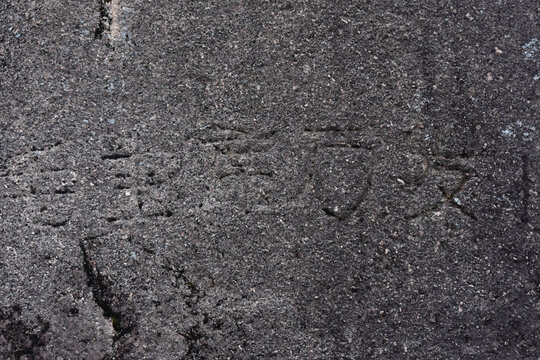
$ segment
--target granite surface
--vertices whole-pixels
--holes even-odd
[[[3,0],[0,5],[0,359],[539,359],[540,355],[540,120],[540,6],[536,0],[460,1],[283,1]]]

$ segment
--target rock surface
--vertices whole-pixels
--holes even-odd
[[[433,1],[152,1],[132,0],[28,1],[4,0],[0,5],[0,350],[1,359],[537,359],[540,354],[539,269],[540,213],[539,180],[540,9],[536,1]]]

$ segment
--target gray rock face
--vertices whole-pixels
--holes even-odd
[[[540,355],[539,276],[540,207],[539,184],[540,27],[537,1],[500,2],[466,1],[457,6],[448,1],[340,2],[80,0],[71,2],[6,0],[0,4],[0,190],[0,359],[535,359]]]

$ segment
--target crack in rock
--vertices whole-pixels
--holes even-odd
[[[94,33],[96,39],[102,39],[106,34],[109,41],[109,45],[114,45],[115,42],[129,39],[128,33],[130,18],[134,9],[129,7],[120,5],[120,0],[99,0],[99,21]]]
[[[112,327],[115,333],[113,337],[113,352],[112,357],[105,357],[104,359],[117,359],[117,342],[124,336],[132,332],[135,327],[134,321],[116,308],[115,303],[117,300],[111,289],[111,284],[109,279],[101,273],[97,267],[95,262],[91,260],[88,254],[87,247],[83,241],[79,241],[83,260],[83,268],[88,280],[88,285],[91,289],[95,303],[102,309],[104,318],[112,322]]]
[[[112,20],[111,16],[110,5],[112,0],[99,0],[99,10],[100,14],[99,21],[98,25],[94,32],[95,38],[97,39],[101,39],[104,33],[110,29]]]

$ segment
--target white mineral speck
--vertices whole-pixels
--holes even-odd
[[[526,51],[524,51],[526,60],[531,60],[536,54],[540,49],[539,46],[539,41],[537,38],[533,38],[531,41],[521,47]]]
[[[506,129],[502,131],[502,134],[505,136],[515,136],[515,135],[510,129]]]

